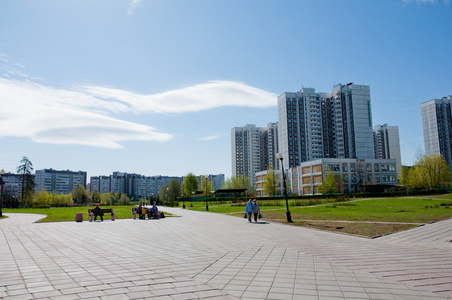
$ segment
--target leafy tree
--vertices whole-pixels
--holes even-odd
[[[237,174],[237,175],[227,179],[225,181],[223,184],[223,188],[228,189],[239,189],[248,188],[252,185],[251,180],[251,178],[241,174]]]
[[[25,156],[24,155],[21,161],[19,162],[23,163],[17,167],[17,172],[22,175],[22,188],[21,195],[22,205],[27,206],[28,206],[32,203],[33,199],[34,190],[35,184],[33,177],[31,173],[33,170],[33,166],[31,161]]]
[[[74,203],[79,204],[84,204],[88,203],[89,198],[88,193],[84,187],[78,183],[77,184],[77,185],[73,192],[72,192]]]
[[[265,196],[266,195],[272,195],[272,196],[276,195],[277,191],[278,184],[280,181],[280,177],[277,173],[272,165],[270,165],[267,169],[267,173],[266,178],[263,184],[263,188]]]
[[[199,183],[197,178],[193,173],[189,173],[184,177],[183,182],[184,195],[192,195],[192,193],[197,191],[198,189]]]
[[[159,190],[160,201],[167,202],[171,205],[172,205],[174,200],[181,195],[182,191],[182,187],[180,182],[176,179],[173,179],[161,187],[160,192]]]
[[[130,200],[128,196],[127,195],[123,193],[123,195],[122,193],[119,201],[121,205],[128,205],[130,204]]]
[[[101,201],[100,193],[96,190],[94,190],[91,195],[92,202],[95,203],[100,203]]]
[[[437,155],[425,155],[419,159],[415,165],[415,167],[410,170],[410,183],[414,186],[418,188],[439,189],[441,184],[442,183],[451,179],[451,174],[448,166],[446,160],[439,154]]]
[[[325,179],[322,183],[317,189],[318,192],[323,194],[336,193],[343,192],[343,187],[344,185],[342,179],[340,175],[335,173],[329,168],[326,169]]]
[[[214,190],[213,186],[213,182],[208,179],[210,178],[207,175],[201,176],[200,189],[205,195],[207,190],[207,196],[209,196],[211,192],[212,191]]]
[[[38,206],[45,206],[52,205],[53,203],[53,199],[52,194],[50,194],[44,189],[43,189],[37,194],[36,199],[36,201]]]
[[[400,173],[399,180],[399,184],[402,185],[409,185],[410,183],[410,177],[409,179],[410,173],[410,168],[412,168],[413,167],[406,166],[402,166]]]

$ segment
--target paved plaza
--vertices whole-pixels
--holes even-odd
[[[43,216],[20,214],[7,214],[9,218],[0,220],[0,298],[7,299],[322,299],[452,299],[452,219],[435,223],[374,239],[370,239],[268,222],[250,223],[242,218],[203,212],[188,211],[178,208],[160,208],[178,216],[157,220],[122,220],[98,222],[82,222],[32,223]]]

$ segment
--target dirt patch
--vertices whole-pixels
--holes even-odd
[[[380,223],[358,222],[360,221],[352,222],[330,221],[322,221],[324,220],[315,221],[309,220],[311,221],[295,221],[290,225],[300,226],[318,229],[344,233],[368,237],[373,237],[382,235],[401,231],[409,229],[418,226],[413,224],[402,224]],[[276,222],[286,223],[286,219],[274,219],[270,221]]]

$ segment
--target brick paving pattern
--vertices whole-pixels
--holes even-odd
[[[264,222],[250,224],[243,218],[171,208],[161,208],[179,216],[157,220],[122,220],[98,222],[85,222],[32,223],[43,217],[23,214],[8,214],[9,218],[0,220],[0,298],[5,299],[319,299],[452,299],[452,219],[373,239],[369,239],[298,227]]]

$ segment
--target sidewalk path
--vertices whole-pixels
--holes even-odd
[[[292,226],[262,222],[250,224],[245,219],[218,214],[183,210],[179,208],[161,208],[179,216],[157,220],[122,220],[98,222],[83,222],[33,223],[38,217],[22,214],[8,214],[9,218],[0,220],[0,298],[9,299],[322,299],[452,299],[452,242],[452,219],[375,239],[368,239]]]

